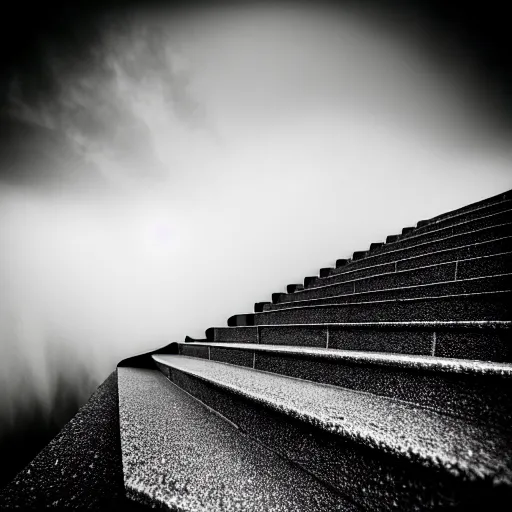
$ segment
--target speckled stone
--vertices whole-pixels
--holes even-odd
[[[512,223],[496,226],[492,226],[475,231],[423,242],[419,240],[407,239],[408,246],[400,247],[398,242],[389,247],[387,251],[372,254],[361,260],[353,262],[345,267],[334,269],[331,276],[327,280],[331,279],[336,275],[359,269],[365,268],[437,252],[455,248],[498,239],[512,234]]]
[[[512,252],[508,252],[508,253],[474,259],[459,261],[457,267],[457,279],[466,279],[484,276],[512,273]]]
[[[429,219],[429,223],[436,223],[448,218],[460,215],[468,212],[475,211],[488,206],[492,204],[497,204],[512,198],[512,190],[509,190],[491,197],[483,199],[474,203],[469,204],[451,211],[441,214]]]
[[[216,361],[242,366],[253,368],[254,359],[252,351],[243,350],[239,350],[228,348],[216,347],[212,346],[210,349],[210,359]]]
[[[355,507],[311,476],[244,435],[236,428],[189,395],[168,381],[160,372],[142,369],[122,368],[119,372],[121,438],[125,484],[133,498],[160,508],[183,511],[331,511],[355,511]]]
[[[187,345],[183,344],[179,344],[179,354],[186,356],[202,358],[209,359],[209,354],[207,346],[200,346],[190,345],[191,342],[187,342]]]
[[[429,330],[417,330],[407,329],[395,330],[384,327],[366,328],[351,328],[344,326],[329,326],[329,348],[335,349],[378,352],[385,352],[403,354],[431,355],[433,350],[433,332]]]
[[[225,361],[242,366],[252,367],[253,360],[256,369],[277,374],[376,394],[406,401],[441,412],[459,416],[467,416],[500,425],[509,425],[512,418],[512,399],[509,395],[512,390],[512,365],[420,356],[359,352],[307,347],[214,344],[211,349],[234,352],[232,358]],[[239,352],[246,352],[246,359],[240,357]]]
[[[254,314],[254,325],[309,324],[356,322],[441,321],[478,320],[510,320],[512,316],[511,310],[512,298],[511,292],[488,292],[464,295],[369,302],[359,303],[297,307]]]
[[[428,254],[397,261],[397,269],[398,271],[431,265],[437,265],[446,262],[476,258],[512,251],[512,236],[508,236],[484,242],[469,245],[461,246],[452,249],[448,249]]]
[[[475,278],[470,279],[401,287],[381,290],[332,295],[333,291],[331,287],[316,289],[323,292],[323,297],[276,304],[269,304],[264,311],[274,311],[293,307],[314,306],[324,304],[336,304],[365,302],[426,297],[451,296],[482,292],[512,290],[512,274],[503,275]]]
[[[463,223],[475,219],[479,219],[493,214],[494,213],[512,209],[512,201],[508,200],[501,201],[468,211],[464,212],[460,212],[456,214],[438,221],[439,222],[432,222],[424,226],[418,226],[415,231],[418,234],[438,229],[444,227]]]
[[[435,351],[435,356],[454,358],[512,363],[512,333],[509,329],[502,331],[470,332],[451,331],[444,331],[436,332]]]
[[[33,461],[7,486],[0,493],[0,509],[37,510],[48,508],[58,509],[75,508],[94,510],[146,510],[125,497],[119,430],[117,376],[115,371],[105,381],[76,415]]]
[[[351,497],[365,509],[425,510],[449,503],[450,499],[471,500],[486,492],[492,499],[488,503],[498,504],[503,495],[510,497],[512,471],[508,436],[481,425],[442,415],[401,402],[381,397],[223,364],[175,356],[154,356],[158,360],[170,366],[170,379],[235,423],[239,428],[303,467]]]
[[[486,228],[512,222],[512,211],[508,210],[506,211],[497,213],[487,216],[469,221],[463,221],[445,226],[437,225],[436,229],[424,230],[411,233],[403,237],[392,246],[390,245],[380,251],[382,253],[392,250],[409,247],[416,244],[439,240],[457,235],[461,235],[474,232]]]
[[[260,344],[269,344],[301,346],[326,347],[327,338],[327,327],[319,325],[315,326],[295,326],[259,326],[260,340]]]
[[[380,267],[375,268],[375,274],[342,283],[331,283],[327,281],[323,287],[315,287],[291,294],[285,294],[279,302],[283,303],[294,302],[310,299],[361,292],[428,284],[453,280],[480,277],[510,273],[512,269],[512,253],[468,259],[461,261],[451,261],[395,272],[389,267],[385,273],[380,273]]]
[[[241,326],[239,327],[212,327],[206,331],[208,341],[221,342],[256,343],[258,343],[258,334],[256,326]]]

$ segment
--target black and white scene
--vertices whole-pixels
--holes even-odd
[[[282,1],[49,0],[35,3],[11,2],[4,7],[0,40],[0,510],[65,509],[202,512],[509,511],[512,506],[512,36],[506,4],[432,0]]]

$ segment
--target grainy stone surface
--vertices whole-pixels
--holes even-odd
[[[207,338],[209,341],[230,342],[257,343],[258,339],[257,328],[252,326],[246,327],[238,327],[234,328],[230,327],[219,327],[209,328],[206,332]]]
[[[327,338],[327,326],[317,326],[259,326],[259,340],[260,344],[270,344],[304,346],[310,346],[325,347]]]
[[[443,296],[448,295],[458,295],[491,291],[512,290],[512,273],[504,275],[481,277],[454,281],[452,275],[452,280],[447,282],[405,286],[380,290],[351,293],[347,293],[339,295],[331,288],[314,289],[319,297],[305,300],[265,305],[264,312],[311,305],[365,302],[400,299]]]
[[[465,333],[458,331],[451,332],[447,331],[436,332],[435,349],[435,355],[440,357],[459,358],[463,358],[473,360],[478,360],[502,362],[512,363],[512,331],[504,331],[470,332]]]
[[[464,295],[381,301],[346,304],[327,305],[296,307],[254,314],[254,325],[307,324],[360,322],[433,321],[492,320],[511,320],[512,293],[508,292],[495,292],[479,293]]]
[[[253,354],[251,351],[243,350],[233,350],[229,344],[224,346],[228,348],[224,348],[217,346],[212,346],[210,349],[210,359],[216,361],[243,366],[249,367],[253,367]],[[237,347],[241,345],[236,344]]]
[[[512,200],[506,200],[505,201],[501,201],[491,204],[469,211],[456,213],[457,214],[439,221],[430,223],[424,226],[418,226],[415,230],[415,234],[419,234],[425,232],[434,230],[451,225],[454,225],[488,216],[494,213],[512,209]]]
[[[445,213],[441,214],[429,219],[429,223],[436,223],[448,218],[472,211],[480,209],[492,204],[496,204],[507,200],[512,198],[512,190],[509,190],[491,197],[483,199],[477,202],[469,204]]]
[[[45,508],[63,509],[68,508],[86,508],[92,510],[146,510],[125,497],[119,430],[117,381],[116,372],[113,372],[52,442],[7,486],[0,493],[0,509],[28,509],[37,510]]]
[[[180,355],[195,357],[208,359],[209,357],[208,346],[201,346],[191,345],[192,342],[187,342],[187,345],[181,344],[179,345]]]
[[[479,419],[484,422],[491,422],[497,427],[510,425],[512,421],[512,365],[423,356],[370,353],[306,347],[216,344],[210,350],[223,350],[234,353],[232,357],[224,356],[224,362],[252,367],[253,356],[255,369],[287,376],[395,398],[445,413]],[[246,353],[245,359],[239,355],[242,351]]]
[[[367,328],[358,328],[352,329],[345,327],[333,326],[329,328],[329,348],[334,349],[379,352],[388,352],[400,354],[416,354],[431,355],[433,350],[433,332],[426,330],[414,330],[410,329],[400,330],[393,330],[385,327]]]
[[[149,502],[156,506],[181,511],[332,511],[355,511],[355,507],[296,466],[291,464],[245,436],[232,425],[213,413],[202,404],[172,384],[158,371],[122,367],[119,371],[121,437],[125,483],[133,497],[143,502]]]
[[[464,489],[465,494],[501,485],[509,493],[512,482],[512,470],[508,437],[484,426],[441,415],[398,401],[376,396],[223,364],[175,356],[155,356],[156,360],[170,367],[170,378],[237,424],[244,430],[312,471],[320,465],[319,476],[341,490],[348,490],[360,504],[380,504],[377,508],[392,509],[393,498],[399,509],[418,510],[430,508],[430,500],[417,504],[424,494],[435,503],[441,497],[429,495],[428,488],[437,489],[437,484],[452,490],[456,488],[453,478],[471,484]],[[379,470],[376,475],[371,470],[376,464]],[[429,468],[434,472],[428,476],[424,471]]]
[[[508,223],[484,228],[466,233],[449,236],[445,238],[429,241],[411,240],[406,247],[399,247],[397,242],[386,252],[373,254],[339,269],[334,269],[330,277],[325,279],[332,279],[333,275],[344,273],[355,269],[359,269],[382,264],[426,254],[468,245],[494,240],[511,235],[512,231],[512,223]]]
[[[446,262],[475,258],[498,254],[512,251],[512,235],[499,238],[484,242],[461,246],[455,248],[439,251],[397,261],[397,271],[432,265],[440,264]]]

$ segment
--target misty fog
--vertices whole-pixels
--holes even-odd
[[[171,17],[163,13],[135,12],[121,22],[107,18],[86,62],[56,47],[45,63],[60,86],[40,103],[26,103],[14,79],[9,92],[9,116],[22,127],[8,146],[2,147],[0,197],[0,405],[10,422],[35,399],[50,407],[62,374],[86,397],[124,358],[189,336],[202,337],[209,326],[224,325],[230,315],[252,311],[253,304],[327,266],[419,221],[511,188],[511,151],[472,69],[471,59],[458,51],[443,55],[417,31],[349,12],[322,9],[264,7],[185,12]]]

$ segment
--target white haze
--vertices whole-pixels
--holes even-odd
[[[121,359],[190,336],[201,337],[209,326],[223,325],[232,314],[252,311],[253,304],[328,265],[421,220],[511,188],[511,155],[495,129],[468,62],[440,60],[410,34],[391,31],[360,16],[304,9],[252,8],[181,15],[179,19],[139,14],[125,27],[106,26],[103,41],[97,46],[97,61],[88,66],[55,61],[51,68],[62,80],[62,93],[37,110],[19,102],[13,88],[11,109],[22,119],[63,132],[71,149],[100,170],[108,186],[100,193],[77,189],[53,193],[5,184],[0,191],[0,385],[3,408],[14,413],[33,395],[50,404],[58,371],[70,377],[85,366],[93,384],[101,382]],[[77,104],[85,115],[74,114]]]

